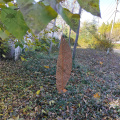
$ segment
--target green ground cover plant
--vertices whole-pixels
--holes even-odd
[[[120,56],[113,53],[106,55],[106,52],[96,50],[88,49],[79,49],[78,47],[75,62],[72,69],[71,77],[66,87],[68,91],[64,94],[58,94],[56,87],[56,69],[57,55],[52,54],[49,58],[49,56],[39,52],[27,52],[23,54],[24,60],[20,60],[15,62],[11,60],[1,61],[0,64],[0,107],[0,119],[5,119],[12,120],[10,119],[31,120],[29,119],[38,120],[60,120],[58,119],[65,120],[69,119],[76,120],[81,119],[88,120],[92,120],[111,119],[116,120],[120,118],[120,99],[119,101],[120,93],[120,67],[119,63],[120,59]]]

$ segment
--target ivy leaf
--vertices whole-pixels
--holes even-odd
[[[58,14],[57,13],[51,6],[45,6],[42,2],[36,3],[34,3],[34,0],[27,0],[27,2],[24,0],[17,0],[17,3],[20,8],[21,11],[27,24],[32,30],[35,34],[37,34],[45,28],[51,20],[56,18]]]
[[[101,17],[99,5],[99,0],[83,0],[85,1],[81,0],[77,0],[81,7],[88,12],[89,12],[94,15],[100,17]]]
[[[17,38],[20,39],[25,35],[27,30],[28,30],[28,26],[26,24],[20,11],[17,11],[10,8],[5,8],[1,10],[0,18],[1,18],[2,23],[6,26],[7,30]]]

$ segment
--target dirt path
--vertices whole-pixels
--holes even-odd
[[[120,49],[113,49],[113,52],[118,53],[120,54]]]

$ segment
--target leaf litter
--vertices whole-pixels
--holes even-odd
[[[58,119],[69,120],[96,120],[94,119],[100,120],[104,120],[108,119],[113,120],[119,120],[120,118],[120,60],[120,56],[113,53],[106,55],[106,52],[93,50],[89,49],[77,49],[76,59],[76,64],[74,64],[72,70],[71,77],[66,86],[67,92],[63,94],[58,94],[56,86],[56,70],[57,56],[49,59],[45,56],[38,53],[36,55],[31,53],[26,57],[27,61],[18,61],[16,62],[8,60],[6,61],[0,61],[0,120],[4,119],[13,120],[17,119],[24,120],[54,120]]]

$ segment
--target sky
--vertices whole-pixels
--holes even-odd
[[[119,21],[117,20],[120,19],[120,12],[117,12],[116,14],[116,18],[115,15],[116,5],[117,0],[100,0],[100,4],[101,18],[98,18],[100,19],[96,18],[98,19],[99,23],[100,26],[104,21],[104,23],[111,22],[111,20],[113,20],[115,16],[115,20],[115,21]],[[83,12],[82,16],[81,17],[81,21],[91,21],[92,20],[94,16],[87,12]],[[119,1],[118,7],[118,11],[120,11],[120,3]]]
[[[118,8],[118,12],[116,14],[116,18],[115,15],[116,5],[117,0],[100,0],[100,4],[98,5],[100,5],[101,17],[101,18],[96,17],[97,21],[100,21],[98,22],[100,26],[104,21],[104,23],[111,22],[114,18],[115,17],[115,21],[118,21],[116,20],[120,19],[120,0],[119,1],[118,7],[116,8]],[[96,18],[94,16],[89,13],[85,11],[84,10],[81,16],[81,20],[82,22],[87,21],[89,22],[93,20],[93,18]],[[40,0],[36,0],[34,1],[38,1]],[[69,0],[71,1],[73,0]]]

